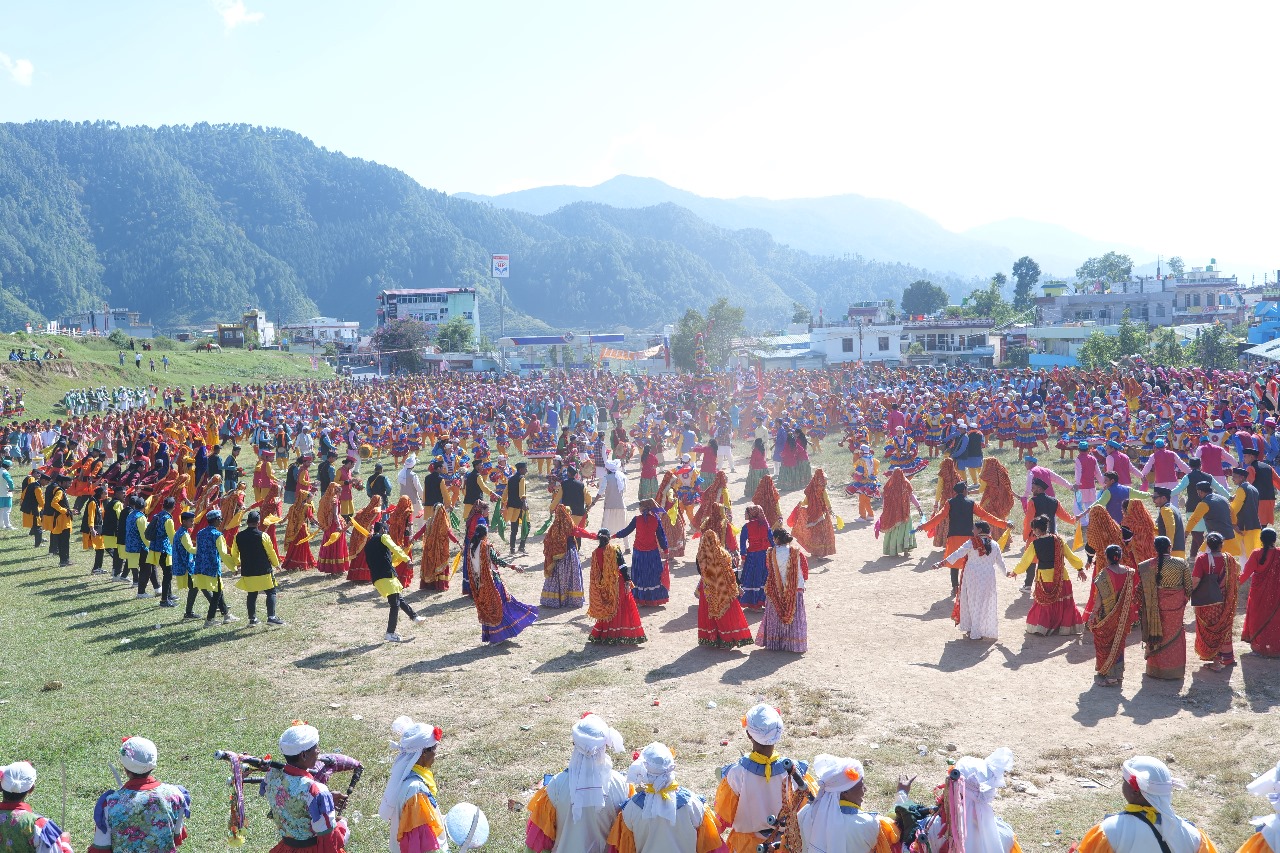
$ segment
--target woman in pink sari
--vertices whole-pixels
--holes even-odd
[[[1280,657],[1280,549],[1276,549],[1277,534],[1273,528],[1265,528],[1260,535],[1262,547],[1249,556],[1239,583],[1250,582],[1241,639],[1250,643],[1252,652],[1265,657]]]
[[[1186,671],[1187,648],[1184,631],[1185,611],[1193,584],[1191,568],[1184,560],[1170,556],[1171,540],[1163,535],[1154,538],[1156,557],[1142,562],[1138,565],[1138,598],[1141,630],[1145,647],[1146,675],[1156,679],[1182,680]]]

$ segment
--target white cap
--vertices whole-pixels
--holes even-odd
[[[148,739],[140,737],[131,737],[124,740],[120,749],[121,761],[126,770],[136,774],[148,773],[155,768],[158,762],[158,751],[155,744]]]
[[[16,761],[0,769],[0,788],[9,793],[24,794],[28,792],[35,786],[37,779],[36,769],[28,761]]]

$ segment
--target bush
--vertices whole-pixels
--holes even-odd
[[[108,339],[115,347],[123,349],[128,347],[130,338],[128,334],[121,329],[117,328],[110,333]]]
[[[172,338],[165,336],[156,336],[150,340],[154,350],[167,350],[171,351],[179,348],[177,342]]]

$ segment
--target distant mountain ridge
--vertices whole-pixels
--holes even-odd
[[[666,203],[676,204],[719,226],[732,229],[756,228],[771,234],[776,241],[813,254],[837,256],[852,253],[881,261],[905,263],[959,275],[985,278],[998,271],[1008,272],[1014,260],[1026,254],[1035,258],[1046,274],[1070,276],[1086,258],[1114,250],[1136,253],[1137,259],[1147,253],[1140,249],[1093,240],[1059,226],[1020,219],[1005,220],[958,233],[950,231],[926,215],[898,202],[851,194],[825,197],[779,200],[750,197],[723,199],[703,197],[668,185],[658,179],[621,175],[590,188],[562,185],[534,188],[493,196],[458,193],[456,197],[486,202],[498,207],[542,216],[572,203],[591,202],[624,208],[641,208]]]

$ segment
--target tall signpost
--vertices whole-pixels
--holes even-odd
[[[510,254],[491,254],[491,278],[496,280],[509,278],[510,266]],[[500,340],[505,339],[505,289],[504,282],[497,281],[500,300]],[[499,373],[505,373],[505,345],[500,343],[500,354]]]

